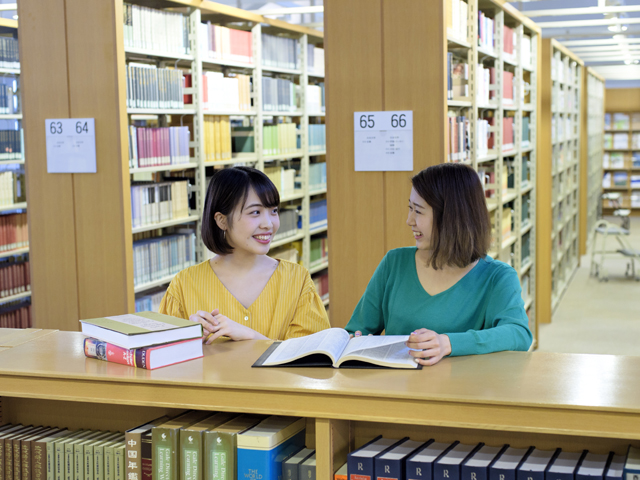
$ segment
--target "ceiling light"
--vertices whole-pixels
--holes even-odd
[[[14,15],[13,18],[14,20],[18,20],[18,15]]]

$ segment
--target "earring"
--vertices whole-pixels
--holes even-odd
[[[223,230],[223,237],[226,241],[226,230]]]

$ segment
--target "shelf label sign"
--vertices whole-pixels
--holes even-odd
[[[377,112],[354,112],[354,149],[355,171],[413,171],[413,130],[412,111],[379,111]]]
[[[47,173],[97,173],[95,138],[95,118],[74,118],[72,119],[45,119],[46,139],[47,167]]]

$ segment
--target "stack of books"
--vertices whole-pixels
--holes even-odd
[[[153,312],[140,312],[135,314],[128,314],[80,321],[82,325],[82,333],[88,336],[84,342],[84,352],[87,357],[151,370],[197,358],[203,357],[202,340],[203,333],[201,324],[178,318]]]

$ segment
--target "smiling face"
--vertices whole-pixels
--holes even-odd
[[[433,223],[433,210],[424,199],[420,197],[416,190],[412,188],[409,201],[409,211],[406,223],[411,229],[416,241],[416,245],[419,250],[431,250],[432,227]]]
[[[280,225],[278,207],[265,207],[260,200],[253,188],[251,188],[243,205],[238,205],[231,214],[232,218],[231,225],[227,225],[226,232],[226,239],[230,246],[234,249],[234,253],[248,253],[258,255],[266,255],[269,250],[270,244]]]

